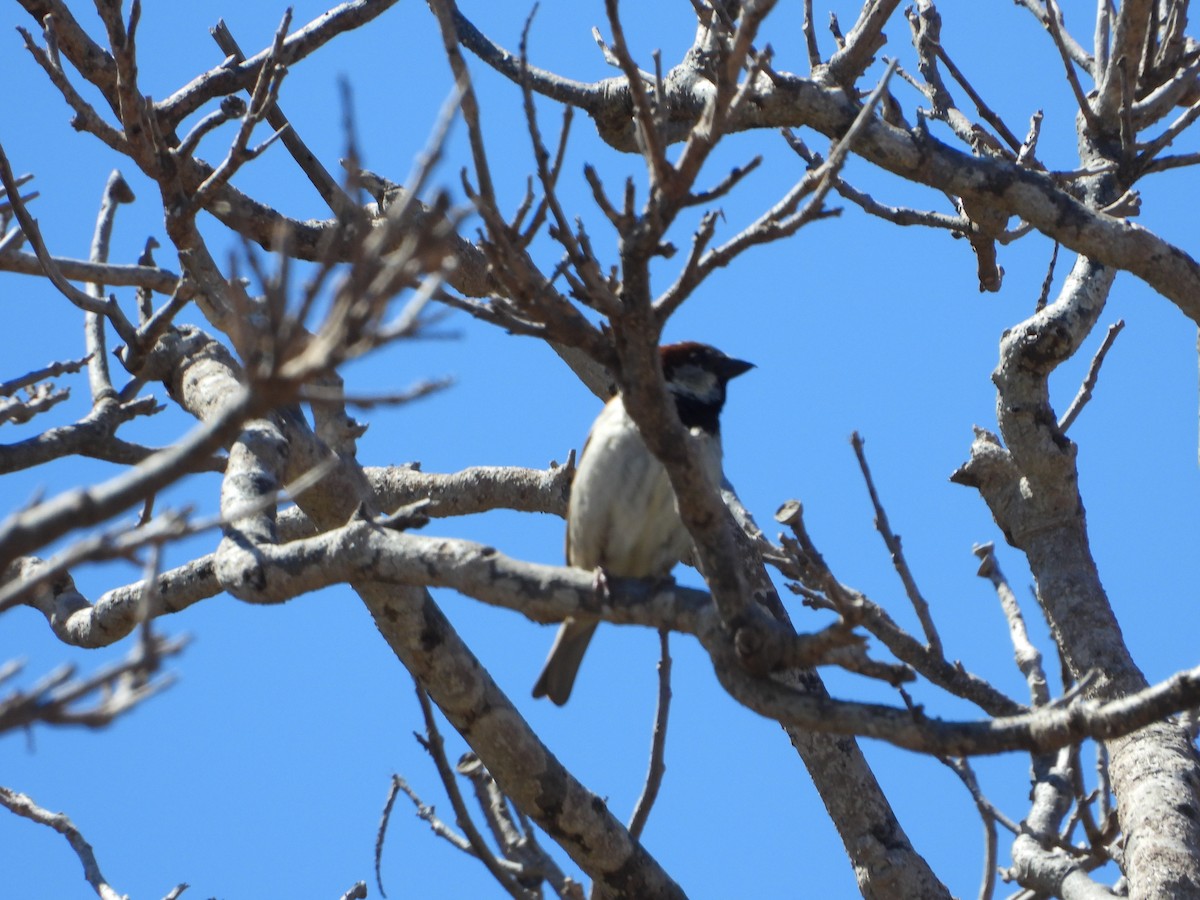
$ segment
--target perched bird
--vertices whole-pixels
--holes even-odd
[[[605,576],[663,579],[693,544],[679,516],[676,499],[664,466],[650,453],[618,393],[606,405],[594,423],[583,448],[570,495],[567,519],[566,554],[568,565],[596,571],[599,585]],[[751,369],[753,364],[729,357],[712,347],[692,341],[660,347],[662,370],[682,423],[699,447],[710,478],[718,485],[721,480],[721,447],[718,418],[725,402],[727,381]],[[533,691],[535,697],[547,696],[559,706],[567,701],[585,651],[598,623],[570,618],[563,622]]]

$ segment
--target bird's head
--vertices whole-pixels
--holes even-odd
[[[728,381],[750,370],[754,364],[728,356],[710,345],[690,341],[665,345],[660,348],[661,362],[665,380],[675,400],[680,417],[685,427],[701,427],[712,434],[718,431],[719,414],[724,406]]]

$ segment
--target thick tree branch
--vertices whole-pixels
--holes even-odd
[[[1077,446],[1062,434],[1050,402],[1048,377],[1057,365],[1077,351],[1102,312],[1115,272],[1081,256],[1063,286],[1057,299],[1005,334],[1001,344],[1001,361],[995,373],[998,417],[1007,448],[986,432],[977,433],[970,459],[953,478],[980,491],[1009,542],[1024,550],[1037,583],[1038,595],[1062,655],[1076,681],[1094,672],[1090,694],[1097,698],[1127,697],[1145,689],[1146,679],[1132,659],[1106,595],[1089,545],[1076,465]],[[1152,896],[1183,897],[1192,867],[1200,851],[1200,823],[1182,810],[1198,803],[1191,779],[1200,766],[1193,748],[1176,726],[1157,723],[1134,736],[1116,738],[1109,746],[1110,770],[1127,841],[1126,872]],[[1135,811],[1150,808],[1137,798],[1150,794],[1188,797],[1187,804],[1163,807],[1151,818]],[[1169,846],[1160,840],[1170,833]]]
[[[718,675],[739,702],[784,724],[811,730],[876,737],[909,749],[949,756],[989,754],[1020,750],[1044,753],[1086,738],[1105,739],[1126,735],[1200,701],[1200,668],[1188,670],[1133,695],[1098,704],[1078,697],[1034,712],[976,722],[944,722],[910,710],[803,695],[768,679],[755,679],[745,673],[705,593],[682,588],[648,586],[636,580],[612,579],[608,596],[597,595],[589,572],[514,561],[490,547],[463,541],[425,537],[383,529],[371,522],[359,520],[317,537],[281,546],[258,545],[244,559],[249,567],[226,585],[253,602],[276,602],[355,577],[368,559],[376,561],[372,574],[394,584],[453,588],[488,603],[518,611],[534,620],[551,622],[574,616],[681,631],[695,635],[713,657]],[[800,668],[804,657],[797,655],[790,667]]]

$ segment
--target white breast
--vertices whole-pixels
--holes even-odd
[[[602,567],[610,574],[620,577],[663,577],[689,549],[692,543],[679,518],[674,494],[664,468],[647,450],[637,430],[618,396],[609,402],[595,422],[581,457],[570,497],[567,546],[569,564],[582,568]],[[714,483],[719,483],[721,468],[720,439],[693,428],[690,439],[700,444],[705,464]]]

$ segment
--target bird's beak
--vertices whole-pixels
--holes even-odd
[[[720,360],[718,373],[721,378],[726,381],[745,373],[751,369],[756,368],[754,364],[749,362],[729,357]]]

